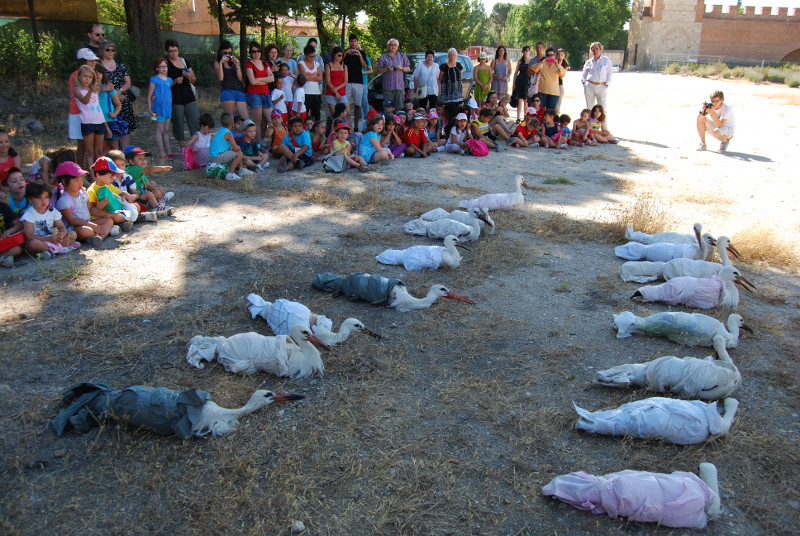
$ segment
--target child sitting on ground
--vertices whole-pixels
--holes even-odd
[[[570,116],[566,114],[562,114],[558,119],[561,128],[561,132],[560,145],[563,150],[569,147],[568,142],[571,137],[571,130],[569,126],[571,120]]]
[[[359,146],[359,154],[367,164],[373,164],[384,160],[389,161],[395,157],[390,150],[381,146],[381,132],[383,131],[385,118],[382,115],[376,114],[368,121],[367,130]]]
[[[525,120],[518,125],[517,126],[514,132],[515,137],[519,140],[518,146],[526,147],[531,145],[538,146],[540,139],[538,132],[540,124],[536,116],[537,110],[530,106],[526,111]]]
[[[494,149],[498,152],[505,149],[497,140],[504,140],[506,145],[514,143],[520,144],[520,140],[515,137],[509,137],[501,125],[497,124],[490,128],[489,123],[496,113],[489,108],[484,107],[480,111],[477,119],[472,121],[471,128],[473,138],[484,142],[489,149]]]
[[[347,164],[352,168],[358,168],[359,171],[364,172],[369,171],[365,160],[359,155],[350,156],[352,149],[351,143],[347,139],[350,133],[350,128],[346,122],[340,122],[336,128],[336,138],[332,141],[331,155],[343,155]]]
[[[221,115],[221,126],[213,136],[209,152],[210,156],[212,162],[222,165],[228,164],[229,168],[225,179],[231,181],[241,180],[241,177],[237,173],[237,170],[243,177],[254,173],[243,167],[242,164],[243,156],[241,150],[235,141],[233,134],[230,129],[233,127],[234,119],[231,113],[226,112]]]
[[[383,148],[387,148],[395,158],[401,158],[405,157],[406,144],[402,142],[400,135],[396,129],[398,124],[396,120],[396,116],[390,116],[385,118],[380,144]]]
[[[266,132],[266,137],[270,143],[270,151],[273,156],[280,159],[280,154],[277,149],[282,144],[284,137],[288,134],[288,130],[285,123],[284,124],[282,115],[278,110],[273,110],[271,117],[271,122]]]
[[[17,214],[4,202],[0,202],[0,234],[0,266],[7,268],[13,268],[14,264],[14,258],[20,256],[23,252],[24,236],[21,232],[24,227]]]
[[[594,140],[600,143],[608,143],[614,144],[619,143],[607,129],[605,112],[602,105],[596,104],[591,108],[590,123],[590,127]]]
[[[346,114],[347,106],[343,103],[337,103],[334,107],[334,111],[328,118],[326,124],[327,132],[334,133],[334,122],[337,120],[347,120]]]
[[[243,131],[242,127],[244,119],[237,114],[234,116],[233,127],[231,130],[234,139],[237,139],[243,136]]]
[[[293,114],[302,118],[305,123],[307,116],[307,110],[305,104],[305,91],[304,87],[306,83],[306,77],[303,73],[299,73],[296,79],[296,87],[293,94],[292,110]]]
[[[88,193],[83,189],[83,177],[89,173],[73,162],[67,162],[60,165],[56,171],[56,177],[61,186],[55,190],[54,199],[55,208],[60,212],[68,230],[76,233],[77,240],[84,241],[95,249],[100,246],[103,239],[110,233],[114,223],[110,218],[99,219],[93,222],[90,214]]]
[[[241,138],[237,139],[237,143],[241,150],[243,155],[243,165],[250,169],[260,172],[269,167],[269,153],[261,153],[261,147],[256,139],[256,127],[254,121],[248,119],[243,123],[244,134]]]
[[[280,75],[275,75],[274,86],[271,92],[271,98],[273,105],[273,110],[281,113],[283,122],[287,124],[289,116],[285,95],[283,90],[284,80]]]
[[[444,151],[445,149],[446,139],[443,133],[442,125],[438,114],[435,110],[431,110],[427,117],[428,119],[428,125],[426,129],[426,133],[429,140],[437,146],[437,151]]]
[[[206,166],[210,160],[209,152],[213,134],[212,130],[215,125],[213,118],[210,114],[206,113],[199,117],[200,130],[193,135],[190,139],[182,143],[182,147],[192,147],[196,152],[197,163],[201,166]]]
[[[547,109],[543,116],[543,123],[541,128],[540,143],[542,147],[560,148],[561,142],[561,127],[557,122],[556,124],[555,109]]]
[[[282,144],[277,149],[281,156],[277,172],[282,173],[288,170],[298,169],[299,170],[311,165],[315,162],[312,154],[311,139],[309,134],[304,128],[304,120],[296,115],[289,120],[289,132],[284,139]]]
[[[20,218],[24,225],[25,249],[31,255],[38,256],[44,260],[51,259],[56,253],[66,253],[81,246],[75,241],[76,235],[75,231],[68,231],[61,220],[61,213],[50,205],[50,187],[39,182],[34,182],[27,185],[25,195],[30,205]]]
[[[395,131],[398,135],[402,138],[409,127],[409,123],[410,119],[407,114],[405,110],[401,110],[396,113],[394,117],[396,122]]]
[[[111,160],[105,157],[101,157],[92,166],[95,173],[95,182],[86,190],[89,200],[88,204],[91,220],[102,227],[104,223],[102,219],[112,219],[113,225],[109,233],[112,237],[118,235],[121,230],[127,232],[132,229],[132,223],[127,220],[123,211],[121,200],[133,203],[136,198],[133,194],[123,193],[113,185],[114,174],[123,172]]]
[[[311,135],[312,145],[312,155],[316,158],[329,154],[330,150],[330,146],[328,141],[326,129],[326,123],[322,121],[317,121],[313,123],[311,131],[313,134]]]
[[[10,146],[10,139],[5,130],[0,129],[0,182],[2,182],[8,174],[9,170],[16,167],[21,169],[22,165],[20,156],[16,150]]]
[[[7,196],[4,200],[15,213],[19,216],[30,206],[25,194],[26,190],[26,182],[20,169],[13,167],[7,171],[7,175],[2,181],[2,190]]]
[[[584,144],[593,145],[597,145],[597,142],[593,140],[590,128],[589,120],[591,111],[588,109],[582,110],[579,118],[574,122],[571,137],[569,141],[570,145],[581,146],[581,148]]]
[[[139,209],[139,216],[137,221],[157,221],[157,214],[167,216],[171,215],[174,209],[159,202],[153,192],[145,190],[140,191],[137,187],[134,178],[127,172],[115,173],[112,183],[122,193],[129,193],[135,197],[135,203]],[[107,152],[106,155],[120,170],[126,170],[126,161],[123,151],[113,150]]]
[[[426,158],[430,152],[436,152],[436,145],[428,140],[425,127],[427,120],[424,115],[415,113],[412,117],[412,126],[404,133],[403,140],[407,146],[404,152],[407,156],[411,156],[415,158]]]
[[[50,186],[55,187],[58,183],[53,172],[60,164],[66,161],[76,161],[75,149],[61,148],[47,153],[36,161],[31,168],[26,182],[35,182],[33,181],[43,182]]]
[[[148,166],[146,158],[149,154],[140,148],[135,146],[127,146],[124,153],[127,163],[125,170],[134,180],[136,184],[137,192],[143,192],[148,191],[152,193],[160,206],[168,202],[174,197],[174,193],[165,191],[163,187],[148,179],[147,174],[157,172],[169,172],[173,168],[170,166]],[[117,171],[117,173],[122,173],[122,171]]]
[[[466,113],[463,112],[456,115],[455,125],[450,129],[449,138],[446,147],[446,151],[450,153],[457,153],[465,155],[470,153],[470,149],[466,141],[472,138],[471,132],[468,126],[468,119]]]

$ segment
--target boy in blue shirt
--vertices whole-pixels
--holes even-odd
[[[288,170],[299,169],[312,165],[315,161],[312,155],[311,137],[304,127],[302,118],[298,116],[294,116],[289,121],[289,131],[283,140],[283,143],[275,148],[276,152],[281,155],[278,167],[278,172],[281,173]]]
[[[231,129],[234,123],[234,119],[231,113],[226,112],[221,115],[221,126],[213,136],[209,150],[209,154],[211,162],[222,165],[229,164],[229,169],[225,179],[233,181],[242,179],[235,171],[240,170],[241,176],[252,175],[253,172],[242,166],[243,155],[240,148],[236,143]]]

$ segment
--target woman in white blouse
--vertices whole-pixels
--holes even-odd
[[[425,60],[418,63],[413,74],[414,84],[416,96],[419,100],[419,106],[424,107],[426,110],[435,109],[437,104],[439,88],[438,83],[439,67],[434,61],[434,51],[428,50],[425,55]]]

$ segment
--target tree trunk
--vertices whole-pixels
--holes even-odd
[[[340,45],[343,49],[344,48],[345,38],[345,34],[347,17],[346,13],[342,15],[342,20],[341,25],[342,23],[341,32]]]
[[[275,34],[275,44],[277,45],[279,41],[278,17],[274,15],[273,19],[273,23]]]
[[[321,2],[317,0],[312,7],[312,11],[313,11],[317,28],[319,39],[319,45],[317,51],[318,55],[329,47],[329,43],[327,41],[327,36],[325,32],[323,16],[323,11]]]
[[[246,62],[244,61],[248,56],[248,48],[249,44],[247,40],[247,27],[244,22],[240,22],[240,51],[239,57],[241,60],[240,65],[240,69],[243,75],[245,74],[245,66]],[[243,76],[243,79],[246,80],[246,77]]]
[[[133,40],[142,46],[145,52],[146,58],[154,58],[159,55],[163,55],[161,39],[161,32],[159,22],[159,11],[161,0],[128,0],[127,3],[130,8],[131,18],[131,23]]]
[[[261,22],[260,31],[260,42],[262,49],[265,47],[266,29],[266,19]]]
[[[36,20],[36,16],[34,4],[34,0],[27,0],[28,3],[31,25],[34,41],[38,44],[40,43],[40,39]]]
[[[130,0],[124,0],[123,4],[124,6],[126,21],[126,28],[129,35],[133,35],[133,26],[131,10],[130,4]]]

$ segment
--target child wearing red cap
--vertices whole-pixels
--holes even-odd
[[[60,212],[68,230],[76,233],[77,240],[84,241],[94,248],[99,247],[103,239],[110,234],[114,223],[111,219],[101,219],[93,222],[91,216],[89,208],[89,196],[83,187],[83,177],[89,173],[73,162],[66,162],[59,165],[55,172],[56,179],[63,188],[56,188],[54,196],[54,206]]]
[[[31,254],[45,260],[50,259],[57,253],[67,253],[73,249],[77,249],[81,246],[75,240],[77,234],[73,231],[68,231],[62,221],[61,213],[50,205],[50,187],[39,182],[34,182],[27,185],[25,195],[30,205],[25,211],[20,219],[24,224],[25,250]]]
[[[101,157],[92,166],[95,173],[95,181],[87,190],[91,220],[100,225],[106,223],[98,220],[108,219],[112,220],[114,224],[109,234],[113,236],[119,233],[119,229],[126,232],[132,230],[132,223],[126,220],[121,201],[123,199],[130,203],[135,203],[136,197],[126,192],[121,192],[112,183],[115,173],[122,172],[108,157]]]
[[[331,149],[331,155],[343,155],[347,164],[352,168],[356,168],[362,172],[368,171],[368,167],[366,161],[359,155],[350,156],[352,151],[352,147],[348,139],[350,132],[350,128],[346,122],[341,122],[336,127],[336,136],[332,142]]]

